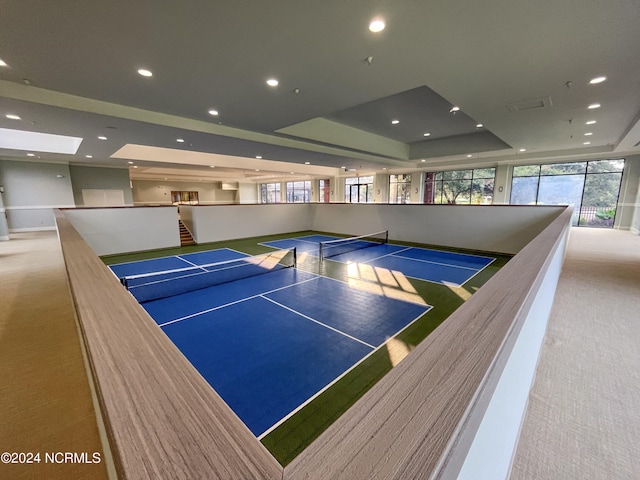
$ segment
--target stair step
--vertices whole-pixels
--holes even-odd
[[[196,244],[191,234],[184,224],[183,224],[181,220],[179,220],[179,228],[180,240],[181,246],[188,245],[192,245]]]

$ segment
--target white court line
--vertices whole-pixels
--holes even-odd
[[[145,274],[141,274],[128,276],[128,278],[138,278],[153,277],[160,274],[164,274],[172,272],[190,272],[197,268],[200,270],[184,275],[164,278],[157,280],[138,284],[129,288],[135,288],[152,285],[160,283],[170,282],[175,280],[199,276],[207,273],[220,272],[226,270],[251,266],[251,264],[246,263],[231,265],[231,263],[244,260],[241,258],[210,264],[206,264],[202,266],[197,265],[190,267],[185,267],[181,269],[177,269],[162,271],[150,272]],[[204,267],[211,267],[215,265],[222,265],[225,264],[229,264],[229,266],[212,270],[208,270]],[[210,286],[215,286],[215,284]]]
[[[435,281],[423,278],[415,277],[403,274],[408,278],[431,283],[456,287],[460,287],[466,284],[483,270],[496,260],[496,258],[469,254],[469,256],[491,259],[489,263],[478,270],[471,268],[424,260],[407,257],[396,254],[412,249],[449,253],[453,253],[457,255],[463,256],[468,254],[462,254],[431,249],[423,249],[415,247],[409,247],[361,262],[353,262],[356,263],[360,263],[367,264],[384,257],[395,256],[409,260],[427,263],[430,263],[457,268],[472,270],[477,270],[472,276],[468,278],[461,284],[444,281]],[[337,260],[333,260],[340,263],[346,264],[349,262],[344,262]],[[388,244],[392,246],[396,244]],[[329,258],[328,261],[333,259]]]
[[[428,263],[445,266],[464,269],[472,270],[476,271],[478,269],[476,268],[468,267],[439,262],[408,257],[401,255],[391,255],[396,257],[414,261]]]
[[[344,377],[383,347],[391,340],[396,338],[401,333],[408,328],[424,315],[433,309],[433,306],[428,305],[427,309],[397,332],[391,336],[380,345],[359,360],[328,384],[305,401],[257,437],[258,440],[261,440],[270,433],[300,411],[314,400]]]
[[[114,266],[124,265],[144,262],[152,260],[156,260],[160,259],[177,257],[186,262],[191,263],[179,257],[179,255],[166,255],[166,256],[150,258],[149,259],[137,260],[108,265],[109,267]],[[198,253],[215,251],[222,250],[230,250],[243,255],[249,255],[226,247],[225,248],[206,250],[199,251],[195,252],[189,252],[192,253]]]
[[[307,237],[293,237],[284,240],[291,240],[300,241],[316,245],[319,243],[318,241],[306,240],[303,239]]]
[[[272,299],[265,297],[261,295],[261,297],[277,305],[298,315],[309,320],[327,328],[347,337],[353,340],[363,344],[370,348],[375,349],[376,347],[348,334],[328,325],[321,322],[293,309],[282,304]]]
[[[369,260],[361,262],[355,262],[352,260],[344,261],[338,260],[334,260],[334,257],[328,257],[324,259],[331,261],[334,261],[338,263],[347,264],[350,262],[355,263],[366,263],[377,259],[382,258],[393,255],[396,253],[402,252],[410,249],[414,247],[408,247],[400,249],[394,252],[384,254]],[[350,253],[356,252],[360,250],[371,250],[381,246],[388,245],[398,246],[401,247],[400,245],[388,244],[380,244],[374,246],[355,250],[336,255],[335,257],[338,257],[342,255],[347,255]]]
[[[158,325],[161,327],[182,321],[204,314],[230,306],[236,304],[259,297],[288,288],[311,281],[321,278],[321,276],[315,274],[309,273],[312,275],[316,275],[312,278],[308,279],[288,285],[274,289],[269,291],[263,292],[247,297],[231,302],[182,317],[160,324]]]
[[[497,258],[493,258],[489,263],[479,270],[473,275],[466,280],[462,285],[466,284],[467,283],[473,278],[490,265],[495,261],[497,260]],[[491,258],[489,257],[484,257],[487,258]]]
[[[489,259],[494,258],[489,256],[467,253],[454,252],[445,250],[439,250],[431,248],[415,247],[410,247],[417,250],[430,251],[454,255],[466,256],[470,256],[478,258],[485,258]]]
[[[421,306],[426,306],[433,309],[433,306],[429,304],[425,303],[420,303],[415,301],[404,299],[397,299],[390,297],[386,295],[381,295],[387,298],[403,302],[415,304]],[[350,288],[354,288],[347,281],[331,277],[321,276],[323,278],[337,282],[345,285]],[[360,290],[356,288],[355,290],[366,294],[380,296],[380,294],[373,292],[369,292],[365,290]],[[405,275],[406,278],[411,278],[416,280],[425,281],[432,283],[441,284],[440,282],[435,282],[427,280],[417,278]],[[391,288],[395,287],[389,286]]]
[[[242,255],[245,257],[250,256],[252,256],[246,253],[230,248],[224,247],[226,248],[216,249],[213,250],[228,250]],[[214,251],[212,250],[206,250],[209,251]],[[198,252],[193,252],[196,253],[200,253]]]
[[[197,267],[205,271],[208,271],[200,265],[198,265],[185,259],[178,255],[175,255],[175,257],[181,260],[186,262],[195,267]]]

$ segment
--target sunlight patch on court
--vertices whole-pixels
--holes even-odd
[[[401,272],[359,263],[350,263],[347,267],[348,284],[352,288],[398,300],[414,303],[427,306],[427,302],[420,296],[407,278]]]
[[[466,301],[472,296],[472,292],[469,292],[466,288],[446,283],[444,283],[449,289],[461,299],[464,301]]]
[[[396,338],[390,338],[386,343],[386,347],[390,362],[394,368],[396,366],[416,347],[406,343]]]

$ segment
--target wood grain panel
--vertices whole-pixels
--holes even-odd
[[[285,469],[284,479],[412,479],[437,477],[437,467],[465,416],[510,331],[517,329],[523,320],[553,252],[569,227],[571,209],[567,209],[520,252],[471,298],[428,337],[399,365],[386,376]]]
[[[75,300],[119,474],[123,478],[281,478],[290,479],[385,479],[428,478],[437,474],[437,467],[483,382],[506,337],[522,319],[552,251],[568,227],[571,212],[567,210],[520,252],[479,291],[283,471],[279,465],[201,377],[95,255],[60,212],[56,212],[59,232]]]
[[[282,468],[190,364],[134,299],[125,291],[111,272],[92,251],[60,211],[56,211],[55,215],[73,295],[110,440],[119,477],[125,479],[169,478],[174,479],[281,479]]]

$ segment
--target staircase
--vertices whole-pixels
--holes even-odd
[[[191,234],[181,220],[179,220],[179,224],[180,238],[181,246],[192,245],[196,243],[193,238]]]

